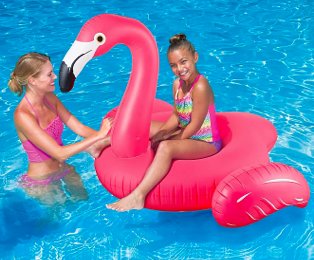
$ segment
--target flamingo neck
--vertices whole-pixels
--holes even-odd
[[[132,57],[132,68],[131,75],[115,119],[115,123],[111,137],[111,143],[114,153],[119,157],[125,158],[128,157],[134,157],[147,152],[149,141],[149,131],[150,127],[153,101],[156,93],[156,88],[158,77],[159,59],[157,46],[153,37],[147,28],[135,20],[133,25],[125,29],[121,43],[127,45],[130,49]]]

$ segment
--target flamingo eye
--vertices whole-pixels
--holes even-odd
[[[104,34],[102,33],[96,33],[94,37],[94,41],[95,41],[100,45],[104,44],[106,40],[106,38]]]

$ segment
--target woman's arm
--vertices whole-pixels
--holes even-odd
[[[59,161],[64,161],[68,158],[76,154],[85,150],[98,141],[104,139],[110,129],[111,125],[110,120],[104,120],[100,130],[91,135],[87,138],[79,142],[65,146],[61,146],[49,135],[39,126],[34,116],[24,111],[16,110],[14,115],[14,119],[17,130],[21,133],[36,146],[52,157]]]

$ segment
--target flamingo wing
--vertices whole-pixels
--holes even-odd
[[[212,208],[214,216],[218,223],[224,226],[234,227],[238,227],[250,224],[255,222],[287,206],[293,205],[299,207],[304,207],[307,205],[310,195],[309,187],[303,175],[295,169],[289,166],[279,163],[270,163],[265,165],[237,170],[224,178],[218,185],[213,196]]]

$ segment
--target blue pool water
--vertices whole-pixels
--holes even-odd
[[[313,133],[314,63],[313,59],[314,39],[313,21],[314,5],[313,0],[222,0],[205,1],[195,0],[170,1],[166,0],[144,1],[137,0],[131,1],[69,1],[61,0],[45,1],[29,0],[21,1],[0,1],[0,79],[1,83],[0,110],[1,119],[0,134],[1,141],[0,152],[0,259],[113,259],[314,259],[314,208],[312,199],[306,209],[286,208],[255,224],[237,229],[223,228],[216,223],[210,211],[201,211],[185,213],[172,213],[146,210],[118,213],[107,210],[104,205],[116,199],[99,184],[93,165],[93,159],[84,153],[72,158],[68,161],[81,175],[90,198],[85,202],[68,203],[61,207],[46,207],[24,194],[17,184],[18,177],[27,170],[27,159],[17,138],[12,119],[14,110],[20,99],[12,94],[7,87],[7,80],[19,56],[32,50],[50,54],[57,74],[61,61],[83,24],[92,16],[102,13],[114,13],[138,19],[148,27],[156,38],[160,52],[160,73],[157,94],[159,98],[171,102],[171,84],[173,77],[166,59],[166,51],[169,37],[175,33],[184,32],[191,40],[200,54],[199,69],[210,81],[215,93],[217,111],[244,111],[258,114],[272,121],[278,132],[278,140],[270,155],[272,161],[288,164],[302,172],[309,183],[313,196],[314,182],[312,173],[314,164],[313,155],[314,137]],[[107,55],[93,60],[80,76],[73,92],[66,94],[55,91],[67,107],[85,124],[97,129],[103,115],[119,103],[130,73],[130,53],[124,45],[115,48]],[[66,144],[80,139],[67,129],[63,137]]]

